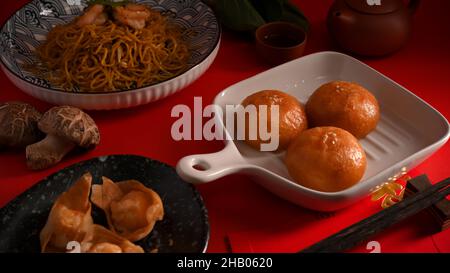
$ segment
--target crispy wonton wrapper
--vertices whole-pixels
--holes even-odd
[[[84,253],[144,253],[144,251],[141,247],[134,244],[128,240],[107,229],[102,226],[94,224],[93,228],[87,235],[83,242],[81,242],[81,252]]]
[[[146,187],[141,183],[135,180],[130,180],[116,183],[103,176],[103,185],[93,185],[92,190],[91,201],[96,205],[105,211],[107,218],[108,224],[111,230],[121,236],[133,242],[137,241],[147,236],[152,230],[156,221],[163,219],[164,213],[162,201],[157,193]]]
[[[67,242],[74,241],[81,242],[90,231],[93,225],[93,220],[91,216],[91,204],[89,201],[89,196],[91,188],[92,178],[91,174],[86,173],[72,186],[65,192],[58,197],[51,210],[46,223],[40,234],[41,252],[66,252]]]

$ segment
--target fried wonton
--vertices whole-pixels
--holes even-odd
[[[73,241],[81,242],[92,228],[93,224],[93,220],[91,216],[91,204],[89,201],[89,196],[91,188],[92,178],[91,174],[86,173],[70,188],[58,197],[51,210],[46,224],[40,234],[41,252],[65,252],[68,242]]]
[[[141,247],[134,244],[128,240],[107,229],[102,226],[98,225],[94,225],[91,231],[87,235],[84,240],[81,244],[81,252],[84,253],[144,253],[144,251]]]
[[[163,219],[164,213],[162,201],[157,193],[146,187],[138,181],[134,180],[130,180],[116,183],[103,176],[103,185],[93,185],[92,190],[91,200],[94,204],[103,209],[106,214],[109,227],[112,231],[125,238],[133,242],[137,241],[147,236],[152,230],[156,221]]]

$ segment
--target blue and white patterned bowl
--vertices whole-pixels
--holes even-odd
[[[0,61],[2,69],[11,81],[24,92],[32,96],[56,105],[70,105],[85,109],[97,110],[125,108],[148,103],[168,96],[185,87],[197,79],[207,70],[214,60],[219,50],[221,33],[220,25],[212,10],[200,0],[139,0],[135,2],[146,4],[168,16],[176,23],[188,29],[192,30],[188,42],[196,50],[192,51],[187,71],[180,75],[162,82],[137,89],[103,93],[89,93],[65,92],[59,86],[54,86],[48,81],[22,69],[22,64],[32,62],[36,57],[33,50],[44,41],[48,32],[56,25],[68,23],[81,13],[86,6],[85,0],[34,0],[21,8],[5,23],[0,32]]]

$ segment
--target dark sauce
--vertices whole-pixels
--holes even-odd
[[[269,34],[264,37],[264,42],[269,45],[275,47],[293,47],[299,45],[302,41],[302,39],[286,35],[278,34]]]

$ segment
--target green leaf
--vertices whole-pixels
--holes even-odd
[[[293,4],[288,1],[285,1],[285,3],[284,8],[289,11],[304,19],[306,19],[305,15],[303,13],[297,6]]]
[[[219,18],[224,26],[232,30],[239,31],[252,31],[260,26],[266,22],[263,18],[253,6],[249,0],[215,0],[215,10]]]
[[[308,30],[309,26],[308,20],[298,8],[287,0],[202,0],[213,8],[224,26],[232,30],[242,32],[254,31],[258,27],[267,22],[278,21],[287,21],[301,26],[306,31]]]
[[[285,21],[293,23],[298,25],[303,28],[304,32],[308,32],[309,28],[309,24],[308,20],[304,14],[294,5],[288,2],[287,2],[284,7],[283,14],[281,18],[282,21]]]
[[[273,21],[277,21],[281,19],[283,12],[284,1],[287,1],[285,0],[252,0],[251,2],[252,4],[259,13],[265,20],[269,22]]]

